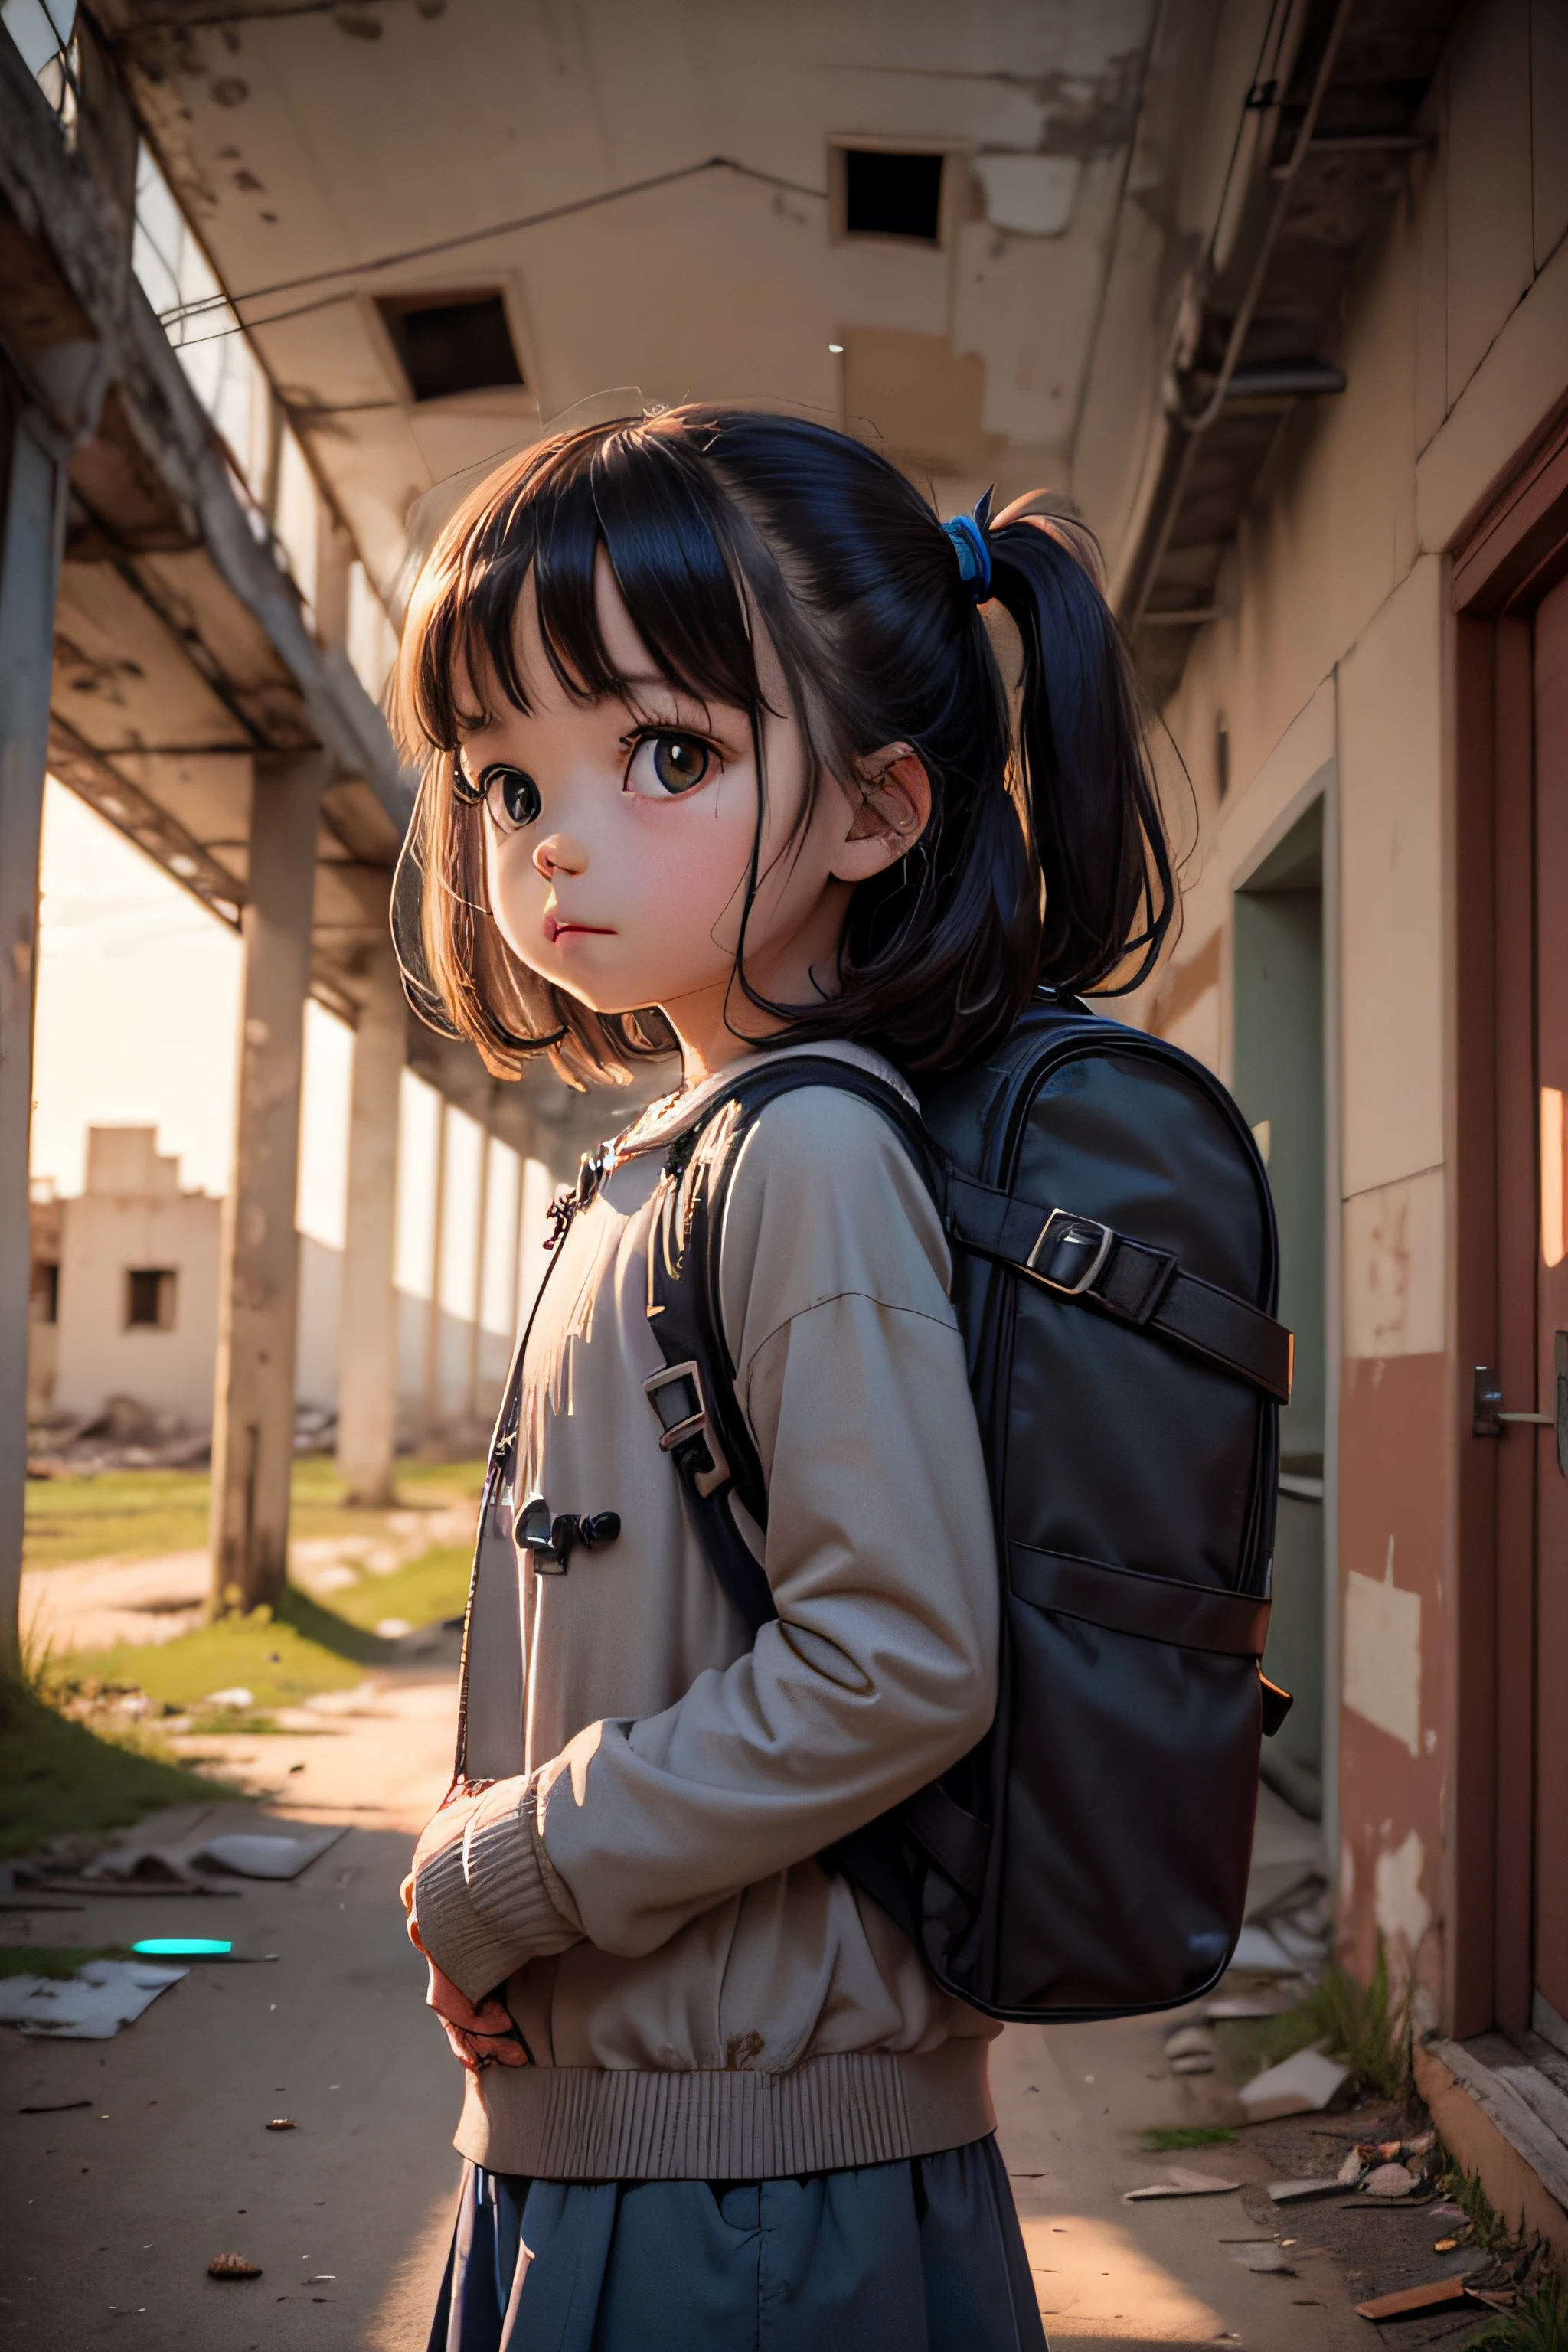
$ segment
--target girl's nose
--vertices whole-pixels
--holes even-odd
[[[585,847],[574,837],[557,832],[547,836],[536,844],[533,853],[533,863],[540,875],[548,881],[552,881],[558,873],[577,877],[586,870],[589,857]]]

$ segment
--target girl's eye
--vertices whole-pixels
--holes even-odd
[[[627,788],[647,797],[676,797],[690,792],[704,782],[710,771],[713,755],[708,744],[696,736],[672,731],[664,731],[646,736],[637,745],[626,774]]]
[[[537,820],[542,804],[535,781],[522,770],[506,763],[494,763],[485,768],[479,779],[479,792],[495,825],[502,832],[513,832]]]

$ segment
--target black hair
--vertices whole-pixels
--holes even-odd
[[[1062,993],[1136,986],[1155,963],[1175,911],[1174,886],[1129,661],[1079,531],[1020,517],[986,531],[993,595],[1013,618],[1023,647],[1016,715],[952,540],[909,479],[870,446],[811,422],[767,412],[691,407],[586,428],[532,448],[485,482],[445,530],[420,583],[399,660],[400,730],[425,769],[405,869],[420,898],[416,925],[400,889],[399,945],[415,1003],[433,1020],[472,1039],[493,1071],[509,1076],[542,1049],[572,1081],[623,1075],[628,1060],[670,1050],[671,1035],[658,1011],[601,1016],[519,964],[486,917],[480,812],[454,789],[460,678],[489,677],[518,709],[529,708],[515,646],[516,607],[531,569],[543,646],[561,686],[583,698],[627,696],[599,632],[594,572],[602,548],[641,644],[673,690],[749,712],[758,751],[765,709],[752,636],[759,622],[777,655],[808,752],[808,807],[826,773],[852,779],[857,760],[895,740],[911,744],[931,782],[931,816],[910,856],[854,890],[831,987],[806,1004],[773,1004],[747,978],[743,920],[730,1025],[745,1036],[745,1001],[783,1023],[790,1042],[853,1037],[910,1072],[949,1069],[987,1050],[1040,984]],[[759,812],[746,910],[758,884]]]

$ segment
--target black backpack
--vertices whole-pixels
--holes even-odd
[[[1144,2011],[1191,2001],[1224,1974],[1242,1924],[1255,1816],[1259,1738],[1280,1724],[1290,1699],[1263,1679],[1278,1472],[1278,1408],[1290,1394],[1291,1336],[1275,1321],[1279,1249],[1268,1183],[1249,1130],[1226,1089],[1201,1064],[1164,1041],[1041,993],[986,1061],[931,1088],[920,1119],[895,1090],[848,1062],[805,1053],[773,1058],[740,1076],[672,1146],[668,1172],[683,1174],[710,1120],[730,1110],[731,1148],[705,1157],[650,1239],[649,1316],[666,1366],[647,1386],[717,1577],[753,1629],[776,1614],[765,1576],[731,1516],[731,1493],[765,1528],[766,1483],[735,1397],[716,1300],[724,1190],[741,1137],[769,1100],[803,1086],[834,1085],[875,1104],[900,1134],[942,1208],[953,1255],[953,1294],[988,1466],[1004,1591],[999,1706],[988,1738],[938,1781],[822,1856],[879,1902],[917,1940],[939,1984],[992,2017],[1055,2021]]]

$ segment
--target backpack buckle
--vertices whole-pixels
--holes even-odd
[[[1078,1297],[1088,1291],[1103,1268],[1116,1237],[1113,1229],[1101,1222],[1057,1208],[1049,1213],[1024,1263],[1026,1270],[1049,1288],[1064,1296]]]
[[[664,1367],[645,1380],[644,1388],[661,1424],[660,1450],[676,1455],[680,1467],[687,1472],[699,1496],[705,1499],[731,1477],[729,1464],[715,1434],[708,1408],[700,1365],[695,1359]],[[685,1450],[699,1441],[707,1455],[705,1466]]]

